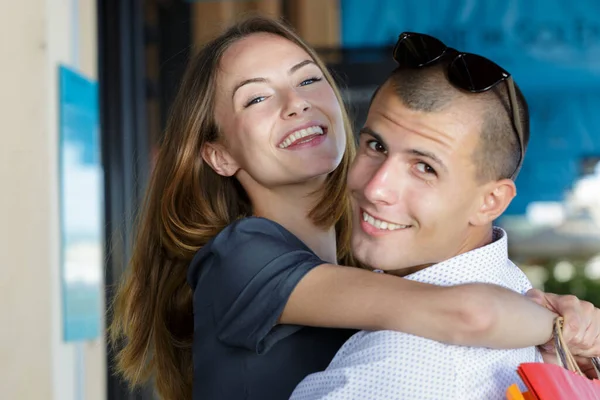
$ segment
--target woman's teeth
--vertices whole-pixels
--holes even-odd
[[[315,126],[299,130],[289,135],[279,146],[280,148],[284,149],[288,147],[292,144],[305,137],[315,135],[321,135],[324,133],[323,129],[319,126]]]
[[[389,230],[391,231],[410,227],[410,225],[401,225],[383,221],[377,219],[365,212],[363,212],[363,220],[369,224],[379,229],[384,230]]]

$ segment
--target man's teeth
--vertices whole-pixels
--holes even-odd
[[[390,231],[407,228],[410,226],[408,225],[401,225],[387,222],[376,219],[372,216],[365,212],[363,212],[363,220],[369,224],[377,228],[383,230],[390,230]]]
[[[286,148],[298,140],[304,137],[312,135],[321,135],[324,133],[323,130],[320,126],[314,126],[308,128],[299,130],[289,135],[279,146],[282,149]]]

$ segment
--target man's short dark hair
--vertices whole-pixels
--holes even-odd
[[[451,84],[447,77],[448,62],[441,62],[433,66],[414,69],[398,68],[392,72],[384,85],[390,84],[404,105],[413,110],[428,112],[442,111],[461,96],[471,96],[475,101],[483,106],[482,125],[481,134],[478,146],[473,155],[475,164],[477,168],[477,178],[483,180],[495,180],[509,178],[513,175],[518,164],[520,155],[519,142],[512,120],[512,112],[506,84],[502,82],[490,90],[482,93],[471,93],[460,89]],[[515,83],[518,107],[523,127],[524,155],[529,139],[529,117],[528,106],[522,93]],[[379,88],[372,97],[377,95]]]

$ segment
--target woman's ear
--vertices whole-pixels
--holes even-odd
[[[218,143],[205,143],[202,148],[201,155],[204,161],[219,175],[229,177],[234,175],[239,170],[239,166],[231,156],[224,146]]]

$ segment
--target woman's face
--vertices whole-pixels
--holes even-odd
[[[225,156],[218,159],[225,161],[225,175],[236,175],[243,184],[249,181],[268,188],[299,183],[325,176],[338,166],[345,150],[346,140],[341,108],[332,88],[325,78],[321,70],[304,50],[295,44],[279,36],[258,32],[233,43],[223,55],[218,73],[215,112],[216,121],[225,140],[222,142]]]

